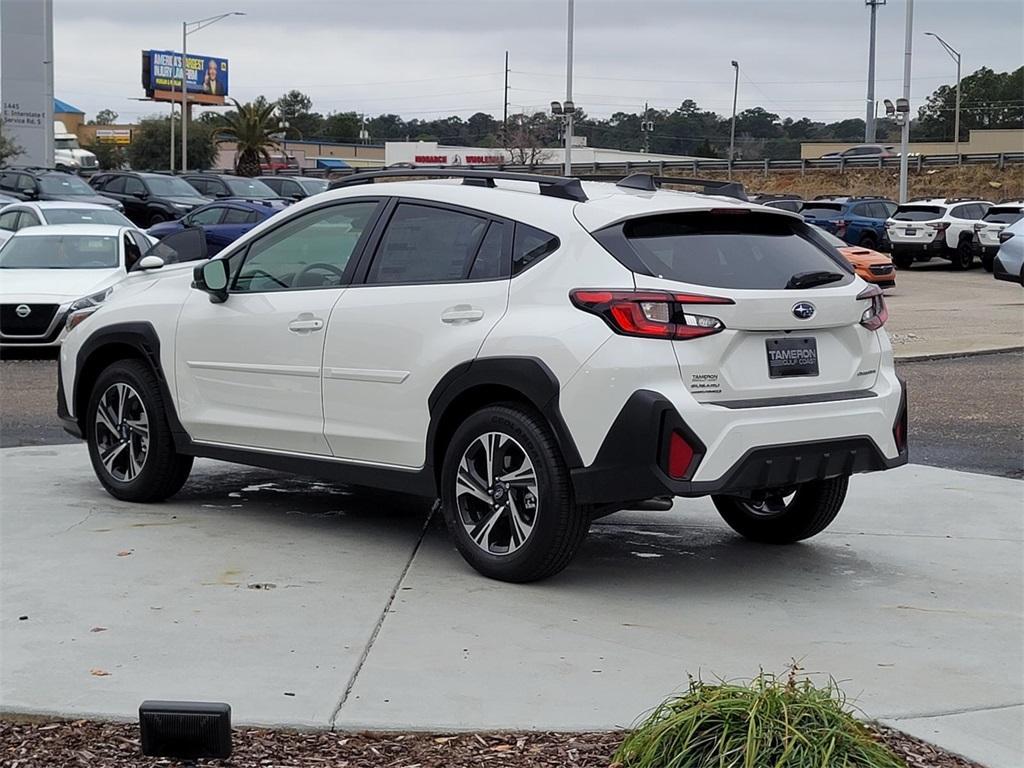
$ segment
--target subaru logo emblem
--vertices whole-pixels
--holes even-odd
[[[806,302],[797,302],[792,308],[792,313],[796,318],[806,320],[814,316],[816,310],[813,304]]]
[[[21,304],[16,307],[15,312],[18,317],[23,319],[28,317],[31,313],[31,308],[25,304]]]

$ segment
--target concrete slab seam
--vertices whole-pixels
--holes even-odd
[[[349,697],[360,673],[379,634],[390,608],[408,573],[422,544],[438,506],[436,503],[429,512],[415,544],[406,563],[398,577],[392,590],[376,623],[369,639],[348,681],[345,689],[338,703],[335,707],[328,721],[329,728],[335,731],[337,718]]]
[[[989,712],[1015,708],[1024,706],[1024,700],[1008,703],[989,705],[983,705],[947,710],[929,712],[879,715],[873,717],[874,720],[884,720],[896,722],[902,720],[936,718],[982,712]]]

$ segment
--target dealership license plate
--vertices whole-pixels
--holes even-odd
[[[770,378],[778,378],[796,376],[817,376],[819,372],[818,355],[815,337],[767,339],[766,344],[769,374]]]
[[[904,231],[907,236],[911,236],[916,234],[917,230],[914,228],[908,228]]]

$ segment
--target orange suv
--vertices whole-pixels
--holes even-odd
[[[870,283],[877,285],[882,288],[895,288],[895,271],[891,258],[877,251],[859,246],[853,246],[836,236],[819,227],[812,225],[831,245],[835,246],[844,257],[854,268],[858,276]]]

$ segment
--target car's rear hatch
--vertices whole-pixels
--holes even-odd
[[[842,219],[843,204],[838,202],[816,201],[808,201],[801,207],[800,212],[807,222],[814,224],[833,234],[837,234],[838,224]]]
[[[765,405],[782,398],[788,401],[863,395],[875,384],[881,352],[876,332],[862,323],[866,312],[882,309],[881,299],[861,296],[866,287],[840,255],[798,218],[787,214],[731,208],[698,212],[678,212],[630,219],[595,234],[596,238],[634,272],[637,291],[664,291],[674,298],[673,322],[707,326],[713,333],[672,340],[684,383],[699,402],[727,404],[734,407]]]
[[[939,232],[943,223],[941,220],[946,210],[943,206],[933,205],[901,205],[894,214],[892,218],[887,221],[886,229],[889,240],[894,244],[926,244],[934,240]]]

